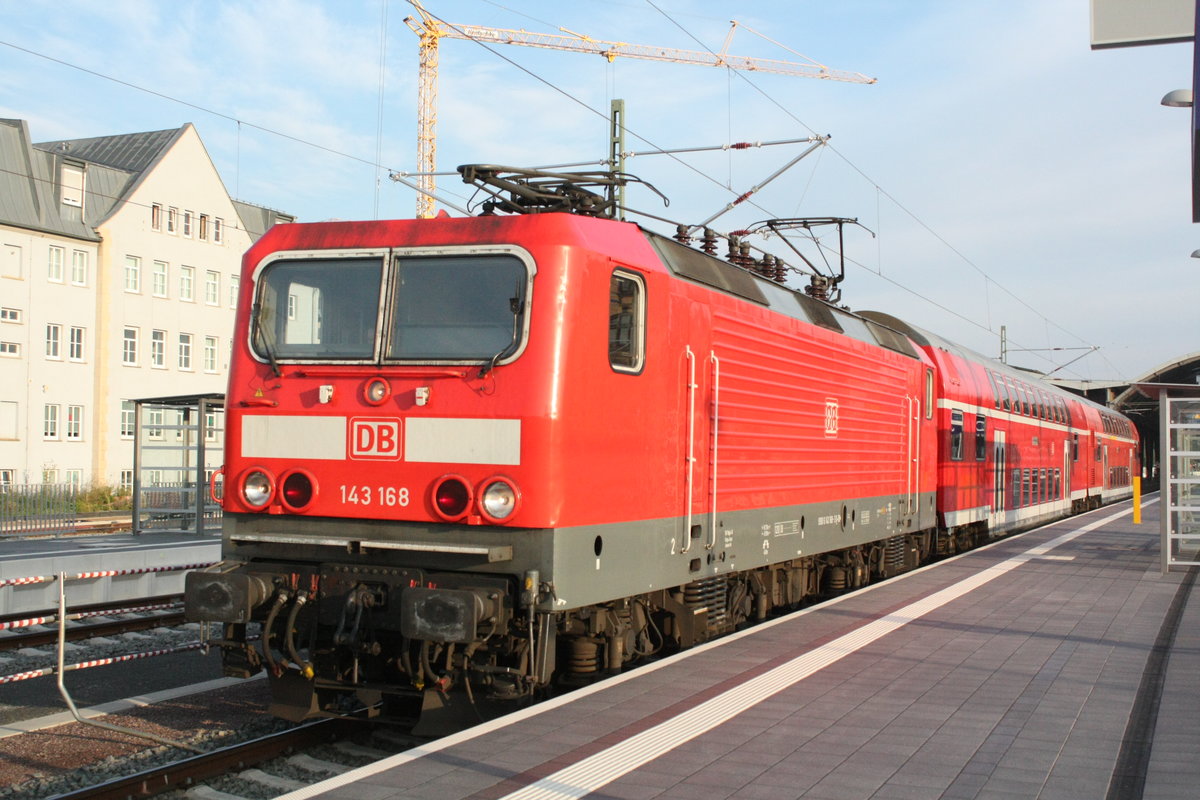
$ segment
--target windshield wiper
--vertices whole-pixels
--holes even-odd
[[[509,298],[510,311],[513,318],[513,331],[510,341],[498,352],[491,357],[485,365],[481,367],[477,377],[482,378],[495,368],[497,362],[515,346],[518,341],[518,328],[520,317],[524,309],[524,303],[521,298],[520,285],[518,280],[513,297]]]
[[[281,370],[274,353],[274,349],[268,340],[268,337],[261,322],[261,315],[262,307],[261,303],[254,303],[252,309],[254,324],[253,340],[256,345],[260,345],[265,354],[274,373],[275,377],[281,377]]]

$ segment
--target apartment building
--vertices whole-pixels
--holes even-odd
[[[51,482],[129,484],[133,476],[134,399],[224,392],[242,253],[273,224],[294,221],[290,215],[231,199],[194,127],[33,144],[25,120],[0,120],[0,483]]]

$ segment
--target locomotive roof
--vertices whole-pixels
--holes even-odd
[[[819,326],[867,343],[883,347],[911,358],[920,358],[908,338],[888,323],[866,318],[847,310],[792,289],[723,260],[648,230],[642,229],[649,242],[672,274],[722,291],[765,306],[778,313]]]

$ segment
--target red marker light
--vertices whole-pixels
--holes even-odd
[[[471,492],[465,481],[457,476],[445,476],[436,484],[433,494],[433,502],[435,509],[439,516],[448,521],[452,521],[460,518],[469,510],[471,499]]]

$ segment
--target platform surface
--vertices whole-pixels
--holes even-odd
[[[1144,502],[1142,525],[1133,525],[1128,501],[1018,536],[684,653],[287,795],[288,800],[319,797],[329,800],[552,798],[830,798],[1196,798],[1200,791],[1200,617],[1200,592],[1191,592],[1195,572],[1161,574],[1156,497]]]

